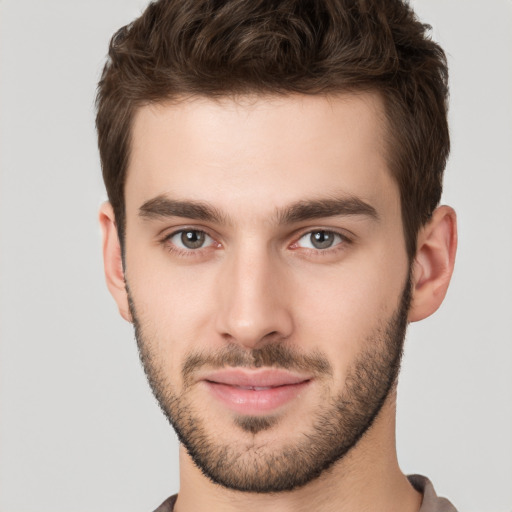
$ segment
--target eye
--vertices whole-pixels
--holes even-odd
[[[166,239],[169,242],[179,249],[190,250],[199,249],[210,245],[214,242],[212,238],[203,231],[194,229],[186,229],[175,232]]]
[[[309,232],[302,236],[297,242],[297,246],[310,249],[323,250],[331,248],[345,241],[345,237],[336,232],[324,230],[318,230]]]

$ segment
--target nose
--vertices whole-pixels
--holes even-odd
[[[291,297],[287,296],[286,271],[279,259],[271,254],[271,249],[247,247],[234,252],[224,260],[220,277],[217,310],[217,330],[227,340],[249,349],[257,348],[272,341],[281,341],[289,337],[293,330],[293,321],[289,305]]]

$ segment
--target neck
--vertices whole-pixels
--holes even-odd
[[[197,468],[183,447],[180,447],[180,481],[181,485],[174,512],[226,512],[243,510],[249,512],[266,509],[278,512],[304,512],[313,510],[323,512],[351,510],[390,512],[418,512],[421,502],[421,495],[415,491],[399,468],[396,453],[395,430],[396,395],[392,391],[372,426],[352,449],[339,461],[319,477],[302,487],[292,491],[269,494],[248,493],[230,490],[213,483]]]

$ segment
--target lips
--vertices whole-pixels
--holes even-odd
[[[278,369],[260,369],[256,370],[238,369],[225,369],[203,375],[202,380],[213,397],[218,400],[221,404],[238,413],[249,415],[267,414],[282,407],[298,398],[311,382],[311,376],[298,374]]]

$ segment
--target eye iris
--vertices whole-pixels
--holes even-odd
[[[184,246],[188,248],[193,249],[201,247],[204,243],[205,239],[205,233],[198,231],[184,231],[181,235],[181,240]]]
[[[331,247],[334,241],[334,234],[326,231],[319,231],[311,234],[311,242],[314,247],[318,249],[323,249]]]

